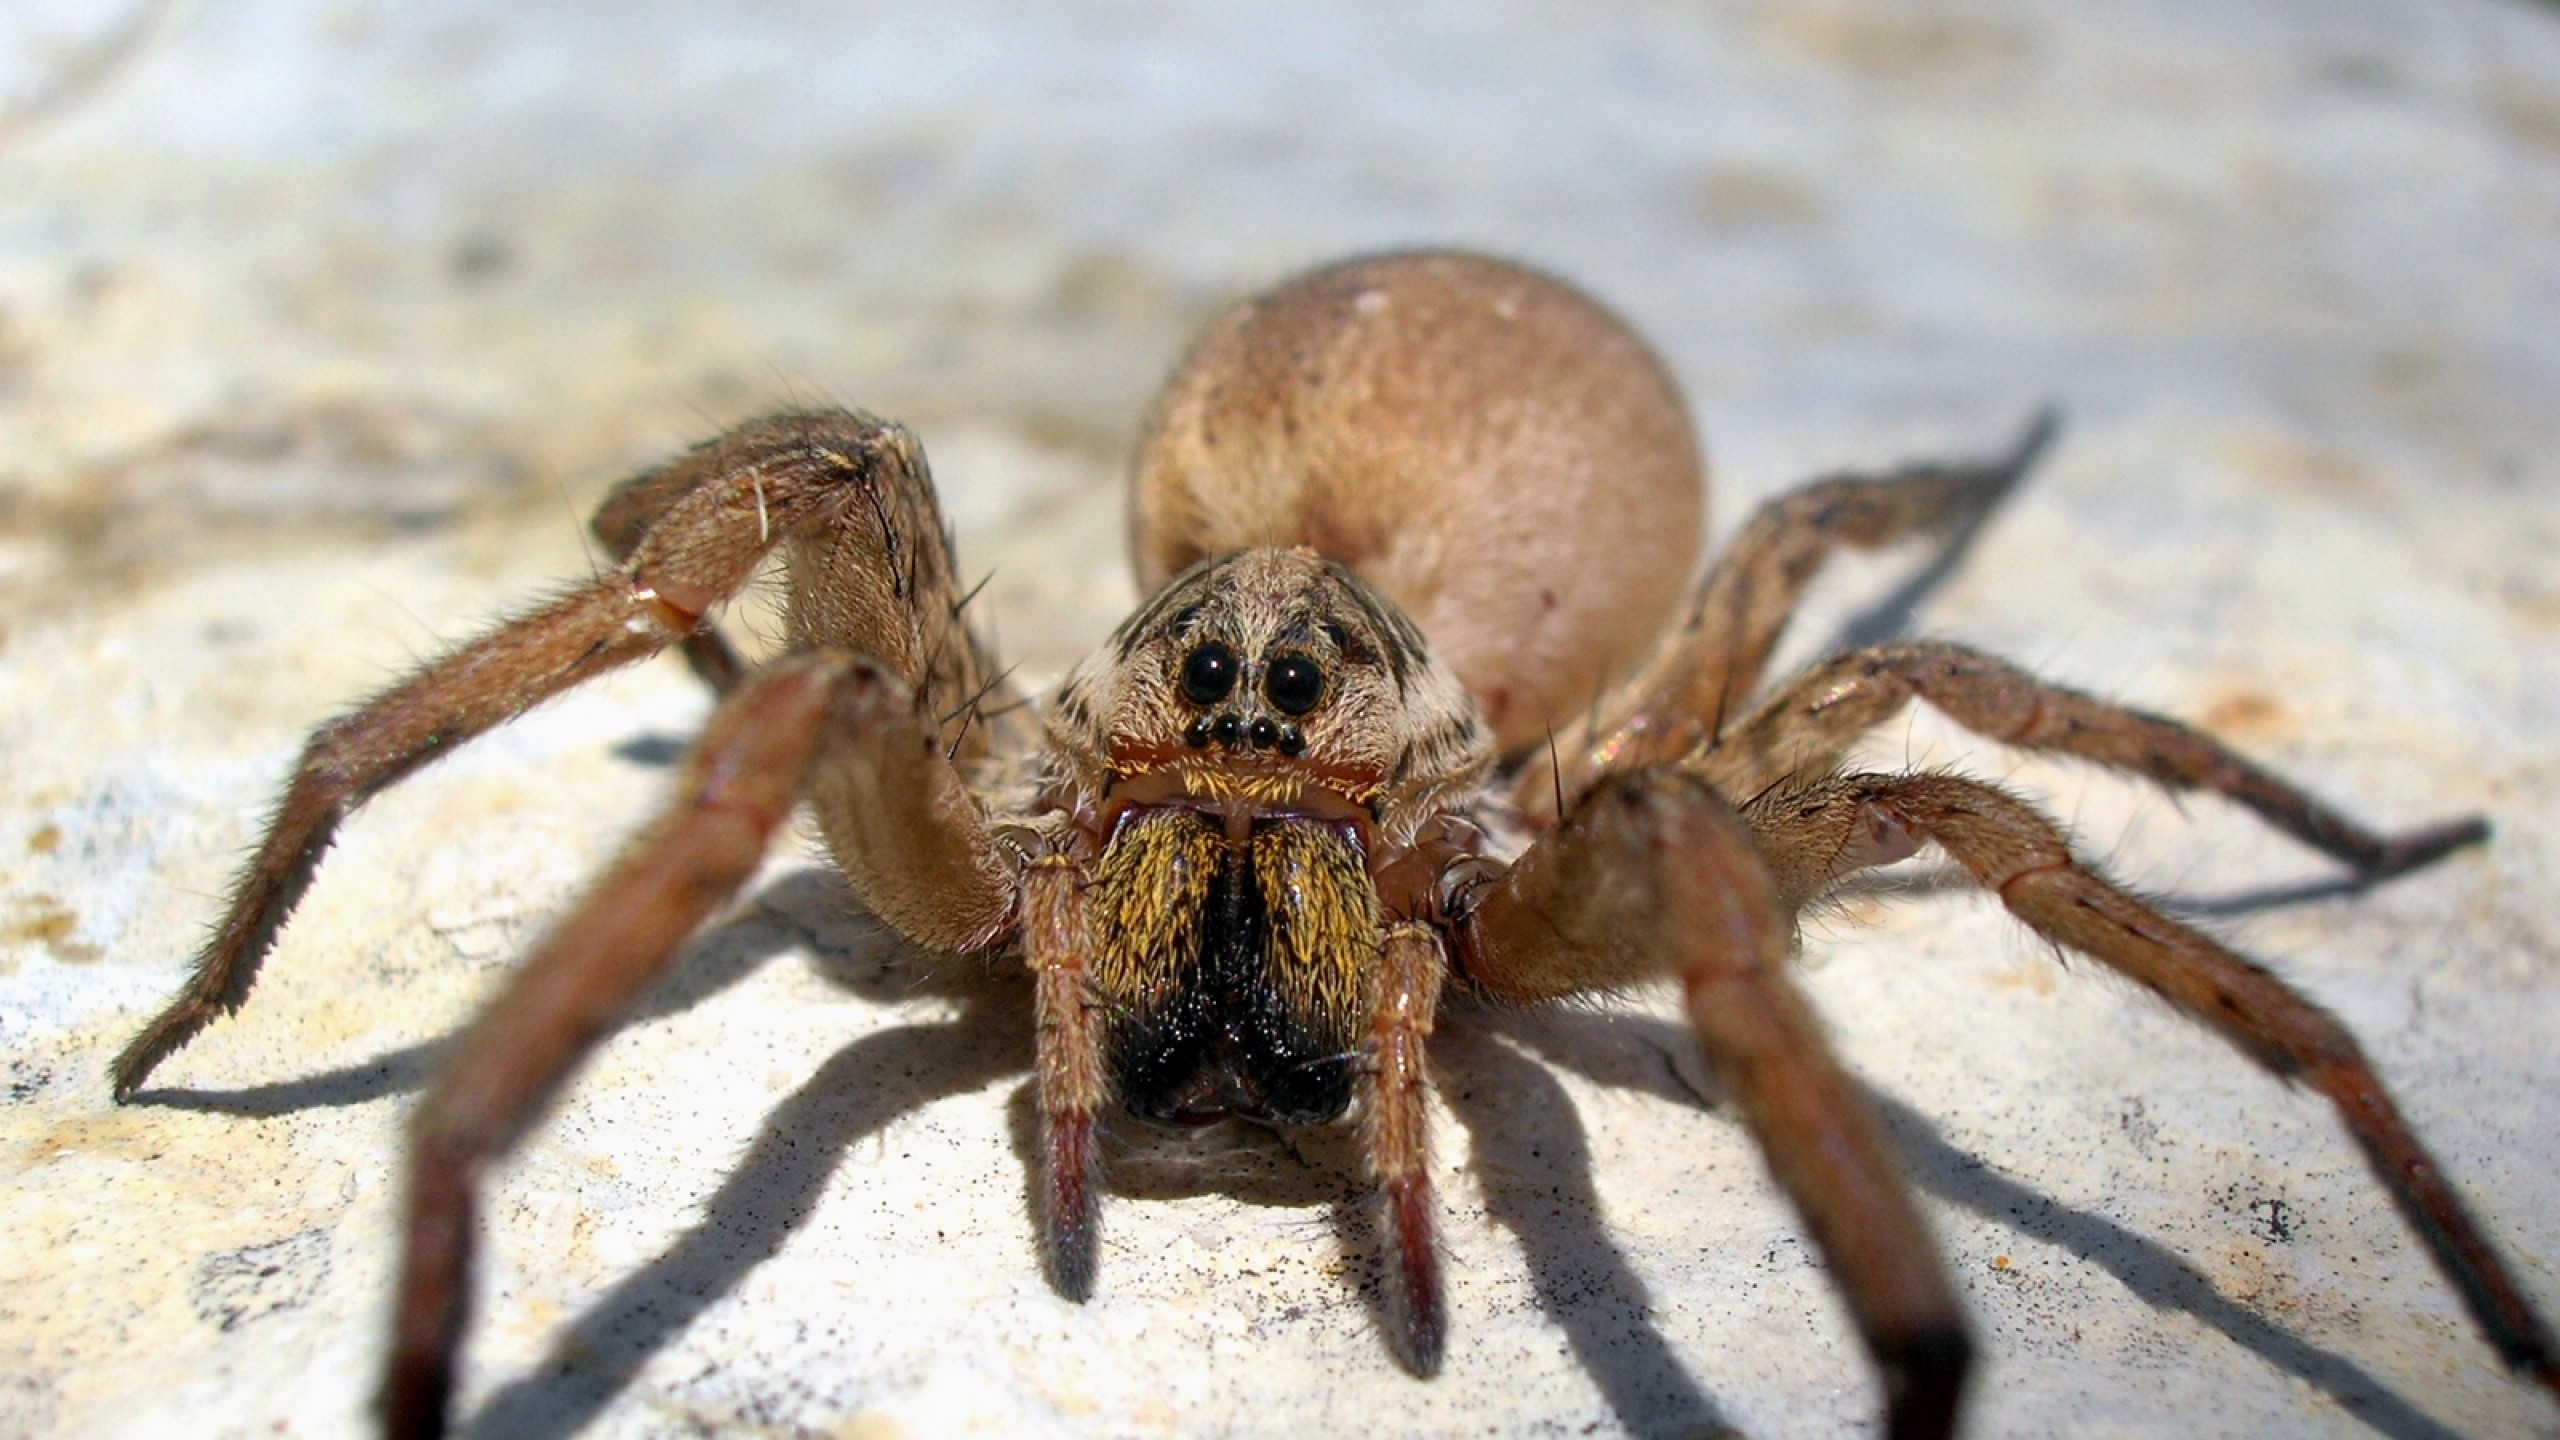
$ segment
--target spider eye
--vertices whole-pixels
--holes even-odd
[[[1324,672],[1312,659],[1294,655],[1280,658],[1270,665],[1265,680],[1265,691],[1272,704],[1284,713],[1293,716],[1303,715],[1314,709],[1322,698],[1325,686]]]
[[[1205,707],[1221,702],[1233,691],[1239,672],[1239,663],[1233,651],[1218,642],[1209,642],[1193,650],[1183,662],[1181,681],[1183,693],[1193,704]]]

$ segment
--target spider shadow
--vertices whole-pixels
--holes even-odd
[[[877,1032],[847,1044],[776,1108],[691,1227],[657,1257],[588,1305],[533,1370],[497,1388],[464,1425],[472,1440],[564,1440],[590,1424],[655,1356],[786,1243],[817,1209],[840,1159],[864,1138],[931,1104],[1032,1069],[1028,985],[1000,982],[970,965],[938,964],[899,943],[862,912],[834,873],[816,868],[775,881],[742,913],[698,939],[643,1014],[672,1014],[729,987],[779,950],[805,944],[832,982],[882,1004],[931,995],[959,1004],[952,1019]],[[1640,1435],[1716,1433],[1729,1427],[1648,1322],[1645,1289],[1599,1222],[1588,1143],[1569,1099],[1547,1068],[1489,1034],[1481,1017],[1461,1013],[1446,1027],[1434,1061],[1475,1142],[1491,1215],[1522,1238],[1540,1305],[1557,1320],[1629,1433]],[[1107,1183],[1112,1199],[1176,1199],[1211,1192],[1252,1205],[1327,1210],[1375,1328],[1385,1326],[1384,1260],[1354,1128],[1228,1125],[1186,1134],[1130,1125],[1108,1134]],[[1039,1120],[1028,1082],[1011,1094],[1007,1117],[1023,1168],[1025,1224],[1032,1223]],[[1627,1064],[1590,1052],[1580,1066],[1605,1082],[1636,1084]]]
[[[911,1112],[1033,1069],[1030,986],[966,965],[932,965],[878,928],[831,871],[791,876],[757,896],[758,907],[799,922],[791,940],[809,945],[832,980],[884,1004],[930,992],[960,1005],[954,1019],[879,1032],[848,1043],[770,1114],[754,1142],[702,1208],[701,1218],[659,1256],[586,1307],[532,1371],[498,1388],[471,1416],[463,1432],[474,1440],[563,1440],[586,1427],[662,1349],[785,1245],[818,1209],[835,1169],[853,1146]],[[1106,1132],[1106,1191],[1112,1199],[1171,1199],[1212,1192],[1250,1204],[1300,1209],[1331,1206],[1345,1247],[1374,1255],[1368,1231],[1350,1224],[1367,1191],[1354,1133],[1346,1126],[1267,1128],[1233,1123],[1191,1133],[1133,1126]],[[1036,1226],[1039,1128],[1035,1085],[1025,1081],[1007,1099],[1008,1128],[1025,1176],[1022,1199],[1025,1228]],[[695,945],[716,958],[689,964],[668,999],[719,989],[743,966],[717,930]]]
[[[1987,1159],[1945,1139],[1925,1115],[1900,1100],[1865,1086],[1912,1179],[1923,1191],[2035,1240],[2065,1250],[2106,1271],[2153,1310],[2184,1312],[2303,1384],[2327,1394],[2345,1411],[2393,1440],[2457,1440],[2457,1434],[2400,1397],[2355,1362],[2286,1331],[2254,1309],[2226,1295],[2175,1251],[2101,1216],[2072,1208],[1998,1169]],[[1724,1109],[1723,1099],[1710,1088],[1704,1095],[1667,1061],[1696,1044],[1688,1027],[1658,1017],[1558,1009],[1502,1020],[1500,1031],[1541,1060],[1611,1088],[1634,1090],[1672,1103]],[[1671,1429],[1672,1412],[1648,1411],[1642,1425],[1621,1405],[1620,1419],[1639,1434]],[[1481,1147],[1488,1127],[1472,1127]],[[1592,1343],[1577,1333],[1577,1349]]]
[[[688,1011],[746,979],[774,956],[799,949],[832,985],[880,1006],[939,1000],[949,1017],[875,1032],[844,1045],[768,1114],[746,1152],[702,1205],[699,1219],[654,1259],[589,1303],[531,1371],[500,1385],[457,1429],[479,1440],[561,1440],[586,1428],[654,1357],[786,1244],[817,1210],[836,1168],[859,1141],[941,1100],[1033,1071],[1030,986],[1012,971],[917,951],[866,913],[834,870],[816,866],[785,873],[691,941],[624,1024],[629,1029]],[[1165,1200],[1213,1191],[1255,1205],[1356,1213],[1367,1196],[1354,1135],[1344,1126],[1269,1129],[1233,1124],[1191,1136],[1131,1126],[1106,1134],[1110,1196]],[[166,1108],[257,1117],[373,1102],[422,1089],[454,1037],[450,1034],[293,1080],[227,1090],[153,1089],[133,1100]],[[1008,1104],[1014,1147],[1023,1161],[1025,1224],[1034,1222],[1038,1118],[1032,1085],[1016,1088]],[[1368,1229],[1337,1218],[1345,1247],[1372,1251]]]
[[[1537,1303],[1566,1332],[1578,1360],[1631,1436],[1729,1434],[1731,1426],[1645,1321],[1650,1304],[1643,1285],[1598,1220],[1589,1148],[1572,1103],[1548,1069],[1498,1040],[1479,1009],[1444,1018],[1431,1055],[1440,1090],[1471,1133],[1476,1174],[1491,1218],[1514,1233],[1525,1251]],[[1193,1131],[1134,1126],[1111,1136],[1105,1175],[1113,1199],[1177,1200],[1210,1193],[1249,1204],[1300,1210],[1322,1208],[1385,1361],[1392,1327],[1381,1195],[1370,1184],[1358,1125],[1277,1126],[1230,1122]],[[1013,1129],[1028,1175],[1035,1173],[1039,1117],[1030,1085],[1014,1096]]]
[[[932,958],[905,945],[862,911],[834,871],[813,866],[783,875],[695,940],[630,1019],[633,1026],[685,1012],[742,981],[773,956],[803,947],[830,983],[884,1006],[932,997],[952,1007],[949,1017],[872,1033],[848,1043],[768,1115],[755,1140],[682,1237],[587,1307],[533,1371],[499,1387],[467,1422],[474,1440],[559,1440],[584,1428],[659,1351],[786,1243],[816,1210],[836,1166],[853,1145],[923,1107],[1032,1069],[1028,986],[977,964]],[[1471,1136],[1486,1213],[1519,1240],[1538,1305],[1559,1327],[1621,1425],[1632,1435],[1714,1434],[1730,1425],[1652,1322],[1649,1292],[1600,1219],[1588,1133],[1554,1070],[1680,1105],[1702,1099],[1665,1060],[1695,1045],[1686,1027],[1652,1017],[1559,1008],[1517,1015],[1456,1005],[1444,1019],[1432,1054],[1443,1097]],[[1930,1193],[2097,1264],[2150,1306],[2187,1312],[2398,1440],[2441,1440],[2451,1434],[2348,1360],[2289,1334],[2224,1294],[2166,1247],[2047,1197],[1945,1139],[1911,1106],[1870,1092],[1916,1181]],[[1113,1135],[1108,1186],[1114,1198],[1166,1199],[1213,1191],[1261,1206],[1328,1207],[1374,1323],[1384,1325],[1383,1262],[1349,1127],[1278,1131],[1226,1125],[1235,1134],[1191,1143],[1152,1132]],[[364,1102],[419,1088],[448,1041],[439,1038],[305,1078],[229,1091],[153,1090],[135,1099],[172,1108],[260,1116]],[[1027,1218],[1039,1122],[1027,1083],[1008,1102],[1014,1144],[1024,1161]]]
[[[1030,990],[972,962],[944,960],[906,946],[863,912],[834,872],[814,868],[785,878],[758,895],[758,907],[808,922],[790,929],[787,944],[808,944],[827,979],[883,1005],[933,995],[958,1005],[951,1018],[874,1032],[842,1047],[768,1115],[755,1140],[701,1208],[700,1218],[658,1257],[589,1304],[533,1371],[498,1388],[470,1419],[464,1433],[478,1440],[556,1440],[578,1433],[623,1391],[646,1363],[783,1246],[816,1213],[838,1164],[855,1145],[909,1114],[1032,1068]],[[692,977],[708,993],[729,982],[722,964]],[[722,930],[698,940],[696,950],[722,951]],[[753,925],[751,914],[730,923],[741,930]]]
[[[805,947],[815,968],[833,985],[881,1006],[935,998],[957,1008],[950,1018],[872,1033],[845,1045],[770,1115],[742,1161],[704,1205],[701,1219],[667,1251],[589,1306],[534,1373],[503,1386],[470,1418],[467,1433],[485,1440],[568,1436],[586,1426],[648,1360],[785,1243],[813,1212],[839,1160],[858,1141],[916,1110],[1032,1068],[1029,986],[1000,969],[916,950],[862,910],[836,872],[814,865],[784,875],[759,890],[734,913],[696,936],[620,1028],[629,1029],[685,1012],[736,985],[777,955]],[[263,1117],[368,1102],[421,1089],[454,1037],[449,1034],[299,1079],[229,1090],[153,1089],[132,1101],[172,1109]]]
[[[2235,919],[2359,896],[2399,879],[2397,875],[2376,877],[2351,874],[2278,881],[2217,894],[2146,890],[2140,898],[2174,918],[2197,922]],[[1985,895],[1980,883],[1952,866],[1913,864],[1851,876],[1831,893],[1836,898],[1914,899],[1943,895]]]

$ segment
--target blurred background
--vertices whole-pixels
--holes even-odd
[[[1279,4],[577,0],[0,0],[0,1171],[0,1434],[347,1434],[358,1425],[384,1296],[399,1116],[442,1035],[646,811],[704,705],[673,661],[640,667],[489,739],[354,824],[251,1005],[164,1069],[165,1104],[109,1110],[103,1059],[172,987],[308,726],[550,584],[585,573],[584,514],[617,477],[768,407],[841,400],[905,419],[922,434],[1002,643],[1035,683],[1055,677],[1131,605],[1117,488],[1140,411],[1196,325],[1225,301],[1344,252],[1421,244],[1486,248],[1574,278],[1655,341],[1687,389],[1715,462],[1719,536],[1758,499],[1818,471],[1997,448],[2043,403],[2070,417],[2059,451],[1920,620],[2068,680],[2192,718],[2386,825],[2487,811],[2493,846],[2367,897],[2320,896],[2323,866],[2229,813],[2020,762],[1922,719],[1881,739],[1881,763],[1958,763],[2041,792],[2121,874],[2188,900],[2350,1019],[2545,1304],[2560,1303],[2549,1056],[2560,1043],[2560,424],[2560,10],[2484,0]],[[852,921],[802,845],[592,1073],[503,1185],[466,1407],[482,1435],[706,1433],[1840,1433],[1874,1412],[1865,1364],[1738,1126],[1702,1098],[1669,1014],[1453,1022],[1443,1077],[1456,1334],[1442,1381],[1404,1379],[1372,1334],[1340,1160],[1252,1136],[1195,1165],[1123,1157],[1100,1298],[1079,1311],[1039,1287],[1020,1192],[1022,1033]],[[1860,904],[1808,937],[1808,982],[1889,1107],[1992,1351],[1974,1414],[1983,1434],[2549,1434],[2553,1410],[2504,1376],[2326,1117],[2116,985],[2073,978],[1978,899]],[[1790,653],[1809,654],[1891,567],[1853,567]]]

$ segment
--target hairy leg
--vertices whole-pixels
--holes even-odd
[[[1701,581],[1679,623],[1667,633],[1643,671],[1607,697],[1594,715],[1558,733],[1554,764],[1534,760],[1517,780],[1513,798],[1535,822],[1553,821],[1559,793],[1567,804],[1600,775],[1669,761],[1713,737],[1729,713],[1751,696],[1781,635],[1822,564],[1841,548],[1871,549],[1926,536],[1943,537],[1947,557],[1932,573],[1959,556],[1984,518],[2033,465],[2059,428],[2051,412],[2039,416],[2003,456],[1979,462],[1914,464],[1881,477],[1839,476],[1813,482],[1764,503]]]
[[[1701,1045],[1841,1289],[1886,1388],[1888,1434],[1898,1440],[1949,1435],[1953,1428],[1972,1351],[1962,1311],[1883,1130],[1846,1068],[1834,1057],[1815,1014],[1784,972],[1793,950],[1792,913],[1742,821],[1702,781],[1661,769],[1606,778],[1491,887],[1478,893],[1459,933],[1460,972],[1496,999],[1524,1003],[1625,986],[1665,974],[1678,977]]]
[[[1410,922],[1391,925],[1381,940],[1383,982],[1367,1040],[1364,1082],[1368,1088],[1363,1137],[1370,1173],[1382,1196],[1388,1270],[1386,1289],[1390,1345],[1406,1368],[1426,1378],[1439,1372],[1445,1345],[1446,1325],[1429,1163],[1427,1042],[1433,1027],[1447,961],[1438,932],[1425,923]]]
[[[235,883],[228,908],[179,995],[121,1053],[112,1069],[115,1095],[128,1098],[158,1064],[218,1016],[240,1008],[280,927],[303,894],[339,823],[365,799],[456,747],[554,695],[697,632],[707,612],[747,582],[775,541],[849,528],[890,535],[884,550],[909,595],[921,550],[942,554],[938,527],[929,546],[883,526],[878,516],[932,512],[920,455],[904,430],[855,413],[776,416],[738,428],[638,483],[656,505],[655,522],[631,544],[619,568],[443,656],[312,735],[257,851]],[[935,623],[891,618],[873,624],[843,623],[829,633],[844,651],[881,656],[918,690],[931,669],[914,637],[939,635]],[[946,695],[970,678],[957,670]]]
[[[2511,1366],[2560,1394],[2560,1358],[2549,1331],[2434,1160],[2417,1139],[2352,1036],[2335,1018],[2264,969],[2190,927],[2168,918],[2103,880],[2073,855],[2060,828],[2032,807],[1988,784],[1958,776],[1853,775],[1763,797],[1742,812],[1771,858],[1781,891],[1800,904],[1854,869],[1908,855],[1924,842],[1935,842],[2040,935],[2113,967],[2221,1036],[2263,1067],[2330,1100],[2405,1219],[2421,1236],[2491,1342]]]
[[[636,475],[616,485],[591,518],[590,528],[617,566],[629,561],[649,532],[669,508],[703,484],[716,478],[716,470],[705,463],[714,453],[707,446],[657,470]],[[690,666],[717,694],[727,694],[743,677],[746,667],[733,648],[707,618],[698,628],[684,636],[680,644]]]
[[[452,1384],[453,1359],[467,1316],[477,1185],[485,1170],[518,1139],[580,1060],[605,1038],[710,912],[726,901],[760,864],[771,833],[789,817],[806,772],[833,727],[858,724],[854,709],[867,692],[894,683],[875,669],[830,657],[800,655],[753,676],[721,707],[696,745],[673,803],[622,855],[461,1036],[417,1110],[412,1127],[406,1236],[391,1359],[380,1401],[386,1436],[421,1437],[442,1434]]]
[[[1110,1093],[1100,1052],[1104,1012],[1087,965],[1090,947],[1082,872],[1068,856],[1050,855],[1033,862],[1023,881],[1022,926],[1025,961],[1034,973],[1038,1096],[1042,1125],[1041,1185],[1044,1268],[1053,1290],[1079,1303],[1091,1295],[1097,1260],[1099,1167],[1095,1118]]]
[[[930,716],[942,753],[966,766],[997,750],[996,736],[1010,728],[1014,742],[1035,738],[1039,727],[964,617],[976,593],[957,584],[953,542],[942,517],[921,448],[904,428],[874,422],[856,433],[813,429],[805,443],[840,464],[879,479],[845,507],[841,523],[786,535],[788,635],[794,648],[831,648],[876,658],[895,669]],[[808,417],[779,417],[771,424],[805,423]]]
[[[2002,661],[1956,644],[1910,641],[1839,655],[1805,672],[1684,763],[1738,803],[1792,777],[1831,773],[1850,746],[1917,698],[1976,733],[2023,749],[2069,755],[2136,775],[2172,790],[2211,790],[2249,809],[2276,829],[2355,868],[2365,880],[2379,881],[2486,839],[2488,825],[2475,817],[2391,837],[2375,832],[2212,739],[2175,721],[2103,701],[2038,679]]]

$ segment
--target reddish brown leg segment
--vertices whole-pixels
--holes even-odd
[[[1597,715],[1559,735],[1555,749],[1564,766],[1561,782],[1545,762],[1528,764],[1515,784],[1514,799],[1534,821],[1553,820],[1559,790],[1568,804],[1601,774],[1670,761],[1711,738],[1729,713],[1748,700],[1805,592],[1829,556],[1842,548],[1871,549],[1926,536],[1948,537],[1957,546],[2036,461],[2059,427],[2054,414],[2040,415],[2005,455],[1981,462],[1918,464],[1878,477],[1841,476],[1817,481],[1763,504],[1700,583],[1681,622],[1666,635],[1645,669],[1606,700]]]
[[[1436,1211],[1429,1170],[1427,1039],[1432,1032],[1446,961],[1438,931],[1422,923],[1401,923],[1385,931],[1380,954],[1384,982],[1367,1041],[1365,1145],[1372,1177],[1384,1204],[1389,1340],[1402,1364],[1419,1376],[1437,1374],[1445,1350],[1446,1316],[1437,1246]]]
[[[1829,869],[1779,878],[1797,893],[1808,893],[1851,868],[1825,858],[1876,852],[1878,835],[1935,841],[2037,933],[2107,964],[2148,988],[2283,1079],[2304,1084],[2331,1101],[2407,1221],[2420,1234],[2494,1346],[2510,1365],[2560,1394],[2560,1362],[2550,1333],[2437,1165],[2408,1126],[2349,1032],[2333,1017],[2259,966],[2106,883],[2072,856],[2060,828],[2023,802],[1985,783],[1946,775],[1863,775],[1841,778],[1796,795],[1771,798],[1745,812],[1770,852]],[[1884,854],[1909,849],[1887,843]]]
[[[704,615],[748,580],[773,542],[884,514],[876,496],[922,486],[921,462],[904,432],[863,415],[833,412],[773,417],[735,430],[640,483],[657,521],[632,543],[621,568],[434,661],[365,705],[314,732],[257,853],[234,886],[231,904],[180,995],[125,1048],[113,1067],[115,1094],[129,1097],[159,1063],[215,1018],[240,1007],[276,934],[307,885],[339,822],[363,800],[457,746],[579,683],[648,655],[697,629]],[[914,646],[864,645],[859,633],[841,649],[900,662]],[[925,666],[900,669],[911,686]]]
[[[2248,808],[2275,828],[2379,881],[2487,838],[2486,822],[2468,818],[2395,837],[2378,834],[2210,738],[2170,719],[2112,704],[2035,678],[2011,665],[1959,645],[1914,641],[1840,655],[1811,669],[1750,713],[1689,763],[1729,798],[1746,799],[1791,776],[1830,773],[1853,743],[1919,698],[1978,734],[2024,749],[2070,755],[2148,779],[2171,790],[2208,789]]]
[[[1699,780],[1675,771],[1659,770],[1606,778],[1492,888],[1482,893],[1463,934],[1462,973],[1498,998],[1524,1002],[1619,986],[1666,973],[1679,976],[1702,1047],[1848,1299],[1851,1314],[1885,1381],[1888,1433],[1899,1440],[1952,1434],[1972,1351],[1962,1311],[1880,1124],[1830,1048],[1815,1014],[1784,973],[1793,949],[1793,921],[1743,822]]]
[[[1043,1133],[1041,1184],[1044,1268],[1054,1290],[1079,1303],[1091,1295],[1097,1262],[1099,1161],[1094,1119],[1109,1094],[1100,1052],[1103,1012],[1092,990],[1082,874],[1069,858],[1051,855],[1035,862],[1024,878],[1022,908],[1024,957],[1034,973],[1039,1101]]]
[[[714,476],[701,462],[714,452],[707,448],[693,452],[672,465],[629,478],[616,486],[590,520],[590,529],[617,564],[629,561],[648,531],[673,504]],[[707,619],[679,642],[690,666],[717,694],[726,694],[743,678],[745,666],[729,643]]]
[[[380,1400],[385,1434],[405,1440],[442,1434],[453,1381],[453,1358],[468,1314],[476,1187],[487,1166],[513,1145],[580,1060],[608,1034],[703,920],[754,873],[772,833],[791,813],[801,781],[848,697],[888,681],[873,668],[802,655],[752,677],[716,713],[690,759],[676,800],[595,885],[460,1038],[413,1118],[406,1239],[391,1358]]]

